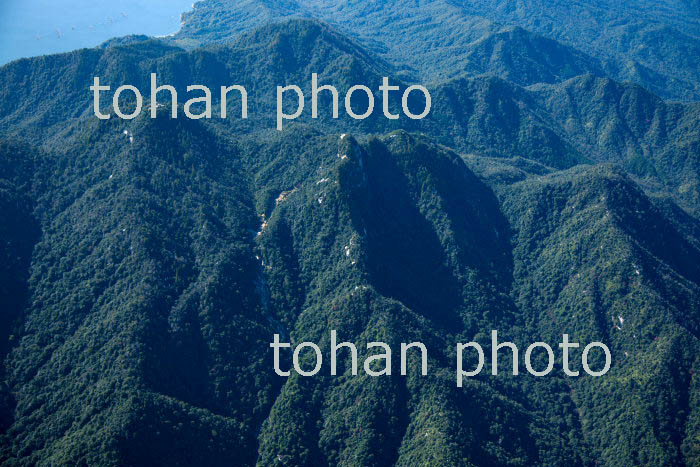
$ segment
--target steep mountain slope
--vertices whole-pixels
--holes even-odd
[[[329,131],[379,133],[401,128],[427,133],[444,144],[462,151],[499,156],[518,155],[563,169],[585,161],[621,163],[634,174],[673,193],[694,211],[700,198],[697,184],[700,135],[697,130],[698,104],[671,104],[638,87],[587,74],[556,84],[523,88],[494,77],[456,79],[431,87],[433,110],[425,121],[387,120],[378,113],[363,121],[351,120],[343,111],[339,120],[330,119],[330,99],[327,93],[321,95],[319,119],[312,120],[307,112],[298,121],[314,123]],[[8,89],[21,88],[20,99],[8,99],[0,110],[0,123],[10,132],[25,138],[71,137],[80,130],[80,120],[92,118],[92,95],[86,91],[95,76],[109,76],[112,87],[129,82],[140,88],[147,99],[150,91],[149,74],[157,71],[159,83],[173,84],[179,91],[180,102],[187,100],[186,85],[197,82],[216,90],[221,85],[242,84],[249,90],[250,114],[248,121],[230,116],[226,121],[212,120],[226,130],[243,134],[274,127],[274,88],[281,83],[298,83],[309,96],[311,73],[319,73],[322,83],[333,83],[342,93],[355,83],[364,83],[377,91],[382,76],[390,76],[392,82],[405,87],[393,67],[326,25],[312,21],[294,20],[246,33],[232,46],[219,46],[187,52],[155,41],[72,53],[61,56],[11,64],[0,71]],[[40,90],[48,83],[42,70],[48,62],[55,71],[49,84],[65,91],[47,96]],[[391,94],[391,107],[399,108],[400,93]],[[421,108],[422,100],[414,95],[411,105]],[[356,109],[368,104],[354,100]],[[521,36],[523,31],[515,30],[508,34]],[[32,74],[25,71],[34,62]],[[561,69],[563,65],[555,64],[550,69]]]
[[[537,99],[554,119],[562,123],[572,143],[591,159],[600,162],[617,162],[634,175],[644,178],[658,179],[664,186],[661,190],[667,190],[677,195],[690,206],[697,206],[699,195],[697,183],[699,177],[698,166],[700,151],[697,122],[700,118],[700,107],[696,103],[685,105],[668,103],[636,86],[622,85],[611,80],[584,76],[569,81],[557,88],[546,86],[536,89]]]
[[[255,283],[258,268],[251,252],[253,238],[248,232],[256,220],[252,203],[236,173],[234,153],[216,143],[199,125],[148,120],[128,128],[138,137],[131,145],[118,122],[90,127],[91,145],[76,140],[43,176],[53,181],[36,208],[43,220],[41,242],[35,247],[30,285],[31,295],[21,343],[13,354],[10,379],[16,396],[15,422],[8,433],[13,453],[26,462],[84,463],[183,462],[245,452],[254,460],[255,428],[261,421],[258,404],[271,397],[272,383],[262,360],[264,352],[252,357],[248,351],[258,351],[273,329],[264,318]],[[185,426],[187,442],[173,450],[172,439]],[[192,454],[192,445],[205,449]]]
[[[351,140],[340,143],[341,154],[348,158],[335,159],[334,169],[317,174],[325,183],[310,179],[276,207],[271,216],[268,229],[261,235],[265,262],[275,276],[278,268],[286,268],[278,242],[286,236],[296,259],[285,278],[298,276],[309,294],[291,333],[294,341],[313,340],[328,345],[328,329],[337,329],[344,338],[361,344],[380,339],[396,345],[403,339],[420,339],[431,348],[431,377],[351,377],[346,365],[343,378],[322,377],[315,380],[293,377],[286,384],[261,432],[261,465],[280,457],[292,464],[344,465],[358,462],[367,465],[430,463],[493,465],[527,460],[537,463],[552,452],[577,463],[579,454],[562,446],[560,434],[547,428],[543,416],[520,406],[514,395],[519,392],[510,382],[493,388],[488,381],[474,381],[465,392],[455,390],[450,342],[462,333],[470,335],[494,322],[518,323],[506,294],[510,265],[506,225],[491,191],[475,178],[455,155],[433,148],[402,134],[395,134],[361,148]],[[487,424],[497,424],[509,433],[505,438],[488,434]],[[534,437],[524,420],[542,429],[542,437]],[[490,247],[476,248],[472,238],[477,238]],[[276,280],[269,281],[270,288],[276,290]]]
[[[0,343],[0,357],[4,358],[8,350],[7,345],[11,339],[9,334],[15,327],[26,300],[27,278],[33,245],[37,238],[38,230],[33,214],[31,187],[35,161],[33,157],[26,148],[1,141],[0,150],[2,157],[0,161],[0,208],[6,220],[0,229],[0,238],[3,242],[0,273],[0,306],[3,310]]]
[[[330,81],[340,89],[345,90],[360,81],[376,89],[381,82],[381,76],[392,74],[389,65],[365,51],[353,41],[323,24],[312,21],[298,20],[264,27],[243,36],[232,46],[206,48],[188,52],[156,40],[99,49],[85,49],[66,54],[18,61],[3,67],[0,73],[7,84],[3,89],[0,122],[5,133],[14,133],[23,138],[52,138],[58,134],[70,137],[76,123],[87,119],[94,119],[92,94],[89,90],[95,75],[114,89],[123,84],[133,84],[142,91],[148,107],[150,92],[150,73],[157,73],[159,84],[172,84],[177,88],[180,105],[189,98],[184,90],[189,84],[198,83],[215,90],[224,85],[243,84],[249,92],[251,124],[242,127],[248,131],[275,127],[275,86],[287,83],[298,83],[308,92],[312,73],[318,73],[323,81]],[[111,94],[105,93],[102,99],[104,110],[111,107]],[[373,118],[358,124],[368,128],[378,120]],[[324,93],[320,101],[325,109],[330,101]],[[169,104],[168,95],[164,93],[160,103]],[[230,118],[237,124],[240,119]]]
[[[68,124],[87,115],[92,115],[92,96],[89,90],[95,76],[106,76],[127,83],[129,79],[139,79],[138,84],[145,83],[148,76],[137,72],[142,62],[150,63],[153,59],[181,50],[157,41],[147,41],[129,45],[104,49],[83,49],[64,54],[19,60],[2,67],[1,72],[6,84],[0,90],[0,127],[5,135],[19,128],[31,127],[31,134],[24,134],[25,138],[32,140],[38,137],[52,137]]]
[[[46,177],[56,181],[40,199],[38,216],[47,222],[34,254],[30,305],[21,341],[10,360],[12,390],[16,397],[15,422],[7,433],[9,462],[129,463],[144,462],[181,464],[205,458],[212,465],[225,464],[235,451],[247,453],[251,464],[259,441],[261,465],[281,458],[293,464],[404,464],[417,462],[477,465],[586,463],[601,456],[611,462],[688,462],[681,448],[692,446],[693,432],[685,433],[686,418],[698,416],[690,411],[691,368],[696,368],[698,324],[697,248],[686,242],[666,220],[633,242],[652,207],[632,181],[587,170],[497,187],[501,201],[455,155],[400,133],[360,145],[351,139],[287,131],[274,140],[220,143],[199,124],[144,119],[125,126],[136,138],[132,145],[121,133],[124,124],[92,125],[93,144],[70,148]],[[557,376],[541,381],[511,378],[475,379],[462,391],[454,387],[452,344],[458,340],[488,338],[482,331],[493,327],[518,343],[568,332],[578,339],[609,341],[619,362],[608,379],[568,382]],[[431,349],[430,376],[379,378],[346,377],[290,378],[275,399],[281,381],[270,372],[267,342],[274,331],[327,346],[329,328],[353,342],[422,340]],[[611,412],[618,389],[634,395],[627,382],[652,360],[675,365],[648,377],[634,404],[621,403]],[[610,223],[596,212],[601,194],[613,214]],[[584,259],[571,261],[570,241],[581,243]],[[666,395],[668,401],[645,407],[651,393]],[[640,445],[634,441],[652,425],[656,434]],[[581,277],[560,290],[562,280],[551,273]],[[667,241],[684,251],[657,250]],[[562,194],[552,197],[551,187],[561,186]],[[591,301],[579,300],[591,288]]]
[[[538,85],[524,89],[494,78],[451,81],[437,88],[434,94],[435,110],[432,116],[421,123],[420,130],[437,138],[442,143],[465,151],[494,156],[520,156],[559,168],[567,168],[582,162],[613,162],[621,165],[630,173],[649,183],[652,189],[671,193],[693,212],[697,209],[699,196],[697,186],[700,149],[697,122],[700,117],[700,105],[668,103],[638,86],[618,83],[609,79],[586,75],[555,85]]]
[[[36,161],[34,156],[24,147],[0,141],[0,210],[3,214],[3,221],[0,230],[0,312],[0,358],[4,361],[12,346],[16,343],[20,333],[22,318],[28,296],[28,280],[32,249],[39,234],[39,229],[33,213],[31,186]],[[13,420],[13,403],[12,396],[6,384],[5,364],[0,366],[0,377],[3,381],[0,385],[0,431],[4,432]]]
[[[464,54],[467,60],[463,71],[470,75],[491,74],[520,85],[528,85],[536,83],[557,83],[576,76],[588,74],[604,76],[605,72],[599,61],[570,47],[544,37],[533,34],[519,27],[509,27],[491,34],[486,35],[475,42],[469,44]]]
[[[247,31],[260,17],[241,12],[239,30],[225,25],[227,16],[206,16],[206,1],[186,21],[193,27],[205,17],[213,28],[227,28],[237,42],[191,49],[151,40],[116,42],[99,49],[16,62],[0,69],[0,135],[14,142],[0,144],[0,207],[6,220],[0,228],[2,328],[4,361],[0,460],[6,465],[230,465],[233,459],[241,465],[690,465],[700,462],[700,224],[698,220],[698,104],[670,104],[638,86],[579,72],[600,71],[597,59],[519,29],[473,29],[492,33],[455,58],[479,73],[509,75],[454,78],[430,86],[435,109],[424,121],[369,119],[300,118],[280,132],[273,130],[274,85],[298,82],[307,93],[312,71],[342,90],[361,82],[376,89],[383,75],[405,87],[412,70],[361,44],[319,21],[293,19]],[[149,72],[180,89],[193,82],[210,86],[245,84],[255,104],[248,119],[206,120],[170,119],[170,106],[128,122],[93,118],[88,87],[95,75],[148,90]],[[566,378],[559,370],[547,377],[491,375],[488,359],[483,374],[456,388],[454,344],[476,340],[489,350],[491,328],[523,349],[531,342],[546,341],[555,346],[565,332],[579,342],[602,341],[613,351],[613,367],[605,377]],[[325,364],[317,377],[276,377],[269,345],[275,332],[296,344],[308,340],[321,344]],[[419,353],[412,354],[407,376],[398,375],[398,354],[392,356],[393,375],[368,377],[361,366],[371,341],[425,343],[429,350],[429,376],[420,376]],[[341,358],[339,376],[328,375],[329,330],[359,345],[360,375],[352,376],[349,359]],[[406,6],[399,24],[422,29],[413,12],[456,15],[463,7],[432,2]],[[368,28],[382,15],[377,4],[364,2]],[[435,23],[428,23],[421,40],[436,36]],[[266,16],[275,17],[279,5],[267,1]],[[591,367],[601,366],[600,355],[590,356]],[[213,32],[197,25],[203,41]],[[281,5],[292,16],[298,4]],[[313,2],[319,11],[333,5]],[[301,362],[311,368],[311,352]],[[433,39],[436,54],[445,47]],[[498,368],[511,365],[505,355]]]
[[[610,342],[617,362],[616,372],[611,378],[573,380],[571,386],[587,439],[605,464],[691,465],[697,462],[697,426],[688,422],[699,415],[691,402],[697,395],[697,383],[693,382],[698,363],[698,337],[700,333],[698,310],[700,275],[697,244],[690,243],[646,198],[638,187],[618,171],[603,167],[524,181],[503,192],[505,211],[516,227],[515,268],[514,276],[519,308],[539,333],[551,333],[553,337],[568,331],[584,340],[595,338]],[[651,420],[664,421],[659,430],[643,434],[641,428]]]

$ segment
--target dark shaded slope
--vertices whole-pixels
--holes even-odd
[[[112,465],[139,463],[179,464],[203,460],[212,465],[223,464],[236,453],[248,453],[251,463],[255,452],[254,426],[259,424],[272,388],[268,374],[249,352],[259,352],[272,328],[262,312],[254,281],[257,269],[249,231],[255,224],[255,215],[244,185],[233,168],[235,151],[214,141],[198,124],[165,121],[139,122],[126,126],[115,121],[87,129],[92,136],[90,147],[79,142],[68,148],[49,177],[55,182],[40,202],[44,234],[33,259],[30,296],[22,340],[10,360],[10,385],[17,398],[16,421],[8,433],[13,463],[21,465],[39,462]],[[122,132],[126,127],[134,137],[133,145]]]
[[[0,210],[3,214],[3,220],[0,232],[1,245],[0,254],[0,312],[0,358],[4,359],[11,345],[10,339],[14,340],[16,336],[11,336],[16,330],[21,312],[25,305],[28,274],[34,243],[38,240],[39,232],[37,222],[33,214],[34,205],[33,192],[33,183],[36,158],[25,148],[5,141],[0,141]]]
[[[14,415],[14,399],[5,382],[6,376],[5,359],[12,347],[16,345],[21,334],[21,324],[28,296],[28,281],[33,248],[39,237],[38,223],[34,217],[33,181],[36,162],[35,157],[28,149],[5,141],[0,141],[0,210],[2,221],[0,225],[0,377],[3,381],[0,385],[0,438],[11,425]],[[5,457],[4,450],[0,448],[0,460]]]
[[[627,177],[608,167],[599,167],[534,178],[501,190],[505,209],[516,230],[514,254],[516,301],[534,333],[541,336],[569,333],[574,340],[609,342],[615,363],[609,375],[599,379],[583,378],[569,380],[572,397],[577,405],[584,435],[599,459],[608,464],[691,465],[697,461],[695,443],[697,410],[690,399],[697,396],[698,337],[700,333],[700,252],[695,244],[678,231]]]
[[[561,437],[548,429],[542,416],[518,403],[516,386],[505,381],[501,387],[475,381],[465,394],[455,389],[449,345],[458,334],[517,321],[504,293],[510,273],[506,226],[492,195],[454,155],[398,134],[362,148],[350,138],[317,138],[285,132],[277,146],[259,145],[254,159],[213,138],[199,123],[147,119],[129,124],[97,122],[85,132],[92,135],[89,148],[77,142],[58,158],[38,209],[45,233],[34,254],[30,304],[21,343],[10,359],[10,382],[17,399],[16,419],[9,432],[9,465],[47,462],[178,465],[202,461],[226,465],[234,455],[244,464],[252,464],[260,442],[260,463],[270,463],[278,456],[301,463],[330,464],[358,459],[364,464],[427,462],[497,464],[524,459],[537,463],[553,452],[575,461],[579,453],[556,447]],[[399,340],[422,340],[431,347],[431,377],[290,379],[273,405],[273,392],[281,382],[270,380],[268,341],[273,332],[326,343],[330,327],[358,343],[379,339],[398,345]],[[390,244],[401,246],[405,234],[385,224],[385,217],[398,203],[416,237],[402,254],[416,270],[442,268],[432,283],[433,301],[416,300],[414,289],[427,286],[401,268],[381,272]],[[253,194],[264,207],[268,187],[291,182],[294,188],[268,208],[267,219],[258,236]],[[405,191],[386,193],[385,180],[404,180]],[[276,160],[285,160],[284,170],[272,172]],[[501,426],[494,434],[485,427]],[[240,177],[247,172],[255,183]],[[386,400],[381,408],[371,401]]]
[[[400,133],[360,145],[352,139],[290,130],[270,139],[222,143],[197,123],[162,120],[90,126],[94,149],[74,145],[56,168],[54,185],[40,203],[46,234],[37,249],[26,333],[11,360],[13,388],[19,399],[9,447],[17,464],[41,461],[178,464],[202,459],[224,465],[235,453],[248,453],[246,463],[268,464],[279,458],[302,465],[443,463],[448,465],[587,464],[592,455],[616,462],[676,463],[693,459],[691,397],[697,397],[689,375],[697,350],[697,320],[682,310],[697,311],[697,249],[652,207],[632,182],[606,169],[588,169],[498,187],[501,202],[452,154]],[[615,366],[607,380],[518,377],[470,380],[463,390],[455,389],[451,348],[456,340],[487,339],[483,330],[494,328],[518,342],[555,339],[563,331],[582,341],[599,339],[612,344]],[[267,343],[274,332],[327,345],[329,328],[360,345],[377,339],[393,344],[421,339],[430,349],[429,377],[336,377],[290,378],[275,399]],[[512,253],[501,201],[515,232]],[[659,364],[658,373],[639,373],[651,358]]]
[[[271,297],[282,297],[284,290],[301,290],[304,297],[299,316],[291,321],[292,341],[318,341],[326,352],[329,329],[337,329],[341,338],[358,343],[362,363],[364,343],[382,339],[398,349],[401,341],[423,340],[430,349],[430,376],[418,377],[415,359],[407,377],[350,376],[348,364],[343,358],[341,377],[329,377],[327,365],[316,378],[290,377],[274,405],[260,435],[260,465],[280,460],[297,465],[397,464],[498,465],[523,462],[540,463],[554,456],[578,464],[582,453],[565,447],[560,433],[549,430],[541,413],[521,405],[522,395],[514,382],[472,381],[464,391],[455,388],[451,347],[458,336],[472,336],[478,331],[501,324],[505,332],[517,335],[517,320],[505,292],[510,274],[506,226],[491,192],[477,180],[455,156],[402,134],[395,134],[360,146],[349,137],[336,139],[337,149],[324,141],[317,152],[321,169],[279,199],[260,238]],[[576,426],[566,424],[565,431],[575,438]],[[394,356],[394,372],[398,372],[398,356]]]

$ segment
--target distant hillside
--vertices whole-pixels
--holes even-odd
[[[505,53],[492,54],[489,71],[523,84],[534,84],[555,76],[567,78],[581,65],[586,65],[586,72],[596,73],[601,66],[609,76],[621,81],[630,80],[663,97],[684,100],[697,100],[700,95],[700,69],[694,58],[700,54],[700,22],[696,6],[690,2],[637,0],[623,4],[611,1],[557,2],[542,1],[520,2],[493,0],[468,1],[452,0],[424,0],[416,2],[374,0],[349,3],[332,0],[250,0],[231,2],[205,0],[197,4],[195,9],[187,14],[183,28],[176,37],[184,45],[231,42],[242,33],[263,24],[291,17],[315,18],[329,22],[362,41],[365,45],[423,80],[452,78],[464,73],[479,72],[479,67],[473,70],[465,59],[470,53],[479,55],[484,41],[505,27],[517,26],[530,32],[498,36]],[[549,69],[543,80],[536,70]]]

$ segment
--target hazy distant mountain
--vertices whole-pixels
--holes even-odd
[[[506,27],[517,26],[537,35],[526,39],[527,33],[499,35],[505,54],[497,53],[488,72],[505,73],[519,83],[539,77],[528,69],[535,55],[550,66],[559,65],[548,73],[567,78],[585,63],[589,72],[596,72],[602,66],[608,75],[619,80],[631,80],[664,97],[695,101],[700,95],[700,69],[694,57],[700,54],[700,20],[696,7],[687,2],[636,0],[632,2],[594,1],[572,2],[482,0],[469,2],[458,0],[384,1],[340,2],[336,0],[251,0],[232,2],[207,0],[197,4],[195,9],[186,15],[184,27],[177,36],[183,44],[201,44],[230,41],[245,31],[270,21],[293,17],[316,18],[333,24],[360,40],[368,47],[424,79],[442,79],[479,71],[470,67],[467,58],[472,47],[481,48],[491,35]],[[573,47],[596,59],[583,59],[583,53],[570,50],[565,46]],[[577,64],[569,69],[572,54],[577,56]],[[544,48],[545,38],[560,41],[559,45],[549,42]],[[532,46],[539,41],[540,47]]]

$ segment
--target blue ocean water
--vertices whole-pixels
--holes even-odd
[[[111,38],[132,34],[143,34],[155,36],[172,34],[180,29],[180,14],[193,8],[192,0],[0,0],[0,65],[18,58],[63,52],[85,47],[93,47]]]

